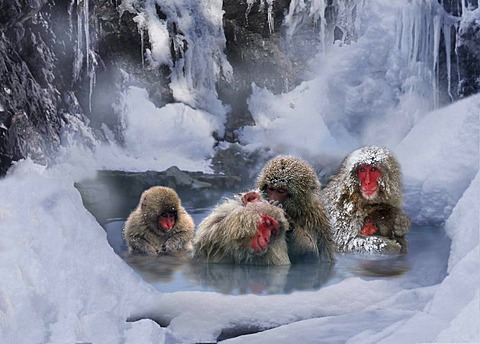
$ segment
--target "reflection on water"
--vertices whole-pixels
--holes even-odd
[[[357,257],[352,257],[349,266],[349,270],[355,275],[377,277],[384,277],[401,275],[410,270],[410,263],[404,254],[397,256],[375,257],[366,258],[361,256]]]
[[[145,280],[163,292],[186,291],[214,291],[227,294],[254,294],[261,295],[290,293],[301,290],[317,290],[323,286],[337,283],[346,278],[354,276],[365,278],[403,278],[402,283],[406,288],[432,285],[439,282],[445,277],[450,245],[450,241],[441,227],[420,227],[412,228],[408,235],[410,245],[408,254],[403,256],[382,256],[340,255],[335,263],[308,263],[273,267],[221,264],[208,264],[192,262],[185,255],[152,257],[128,254],[122,236],[122,230],[125,219],[113,219],[105,225],[109,243],[120,256]],[[196,223],[200,222],[209,209],[194,211],[188,210],[194,218]]]
[[[192,263],[189,267],[187,274],[195,283],[204,288],[227,294],[255,294],[260,295],[289,293],[296,290],[310,290],[317,289],[327,281],[329,280],[333,271],[333,264],[328,263],[318,264],[310,264],[291,266],[275,266],[271,267],[244,265],[214,264]]]

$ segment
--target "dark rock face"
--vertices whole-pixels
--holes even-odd
[[[0,110],[0,174],[4,174],[12,162],[29,155],[36,160],[42,161],[59,141],[59,133],[61,125],[56,109],[58,102],[52,82],[54,78],[52,71],[53,67],[53,53],[51,49],[46,43],[47,30],[40,23],[31,21],[33,17],[38,15],[46,1],[31,1],[26,4],[19,1],[0,1],[0,50],[2,54],[0,61]]]
[[[445,11],[458,19],[458,25],[451,27],[449,32],[441,32],[439,52],[439,58],[437,70],[439,81],[438,89],[439,93],[439,105],[446,105],[451,102],[476,93],[480,92],[480,83],[477,78],[480,74],[480,42],[479,25],[468,14],[462,13],[462,2],[458,0],[445,0],[440,2],[445,10]],[[478,8],[478,0],[466,0],[465,5],[468,10],[472,11]],[[450,75],[448,75],[447,48],[448,43],[447,38],[450,42]]]
[[[0,0],[0,175],[4,175],[12,162],[28,156],[38,162],[48,162],[62,142],[62,129],[69,124],[72,118],[90,128],[99,139],[103,138],[100,129],[104,122],[114,134],[117,141],[122,144],[122,124],[111,105],[126,86],[135,85],[146,88],[152,101],[159,107],[174,100],[169,86],[170,66],[153,67],[142,62],[144,50],[150,47],[147,33],[139,31],[133,11],[123,9],[121,0],[89,0],[88,18],[85,18],[86,2],[47,0]],[[249,7],[247,0],[223,0],[224,29],[226,40],[226,55],[233,69],[233,81],[220,78],[216,90],[222,102],[230,107],[224,136],[215,139],[230,143],[230,148],[219,151],[213,160],[215,172],[249,171],[256,163],[256,157],[244,155],[237,143],[236,129],[254,123],[246,102],[250,94],[252,82],[275,93],[284,92],[296,86],[302,79],[306,64],[317,52],[318,29],[307,16],[296,32],[287,34],[284,22],[290,6],[290,0],[276,0],[270,9],[266,0],[256,1]],[[479,92],[480,58],[479,24],[462,17],[459,27],[450,33],[452,44],[452,64],[459,67],[451,78],[451,88],[447,89],[446,56],[443,48],[439,63],[440,89],[446,96],[440,98],[452,101]],[[355,36],[341,30],[335,23],[339,8],[336,1],[328,0],[324,16],[329,32],[328,39],[356,40]],[[175,39],[179,37],[175,23],[170,24],[171,51],[174,61],[188,49],[188,45],[177,46]],[[448,12],[457,17],[462,15],[462,0],[445,0],[441,2]],[[478,0],[466,0],[466,5],[472,10],[478,7]],[[158,4],[156,10],[159,19],[168,19]],[[446,44],[443,37],[440,44]]]
[[[459,41],[457,45],[457,53],[461,75],[458,86],[458,92],[460,97],[465,97],[479,92],[480,88],[480,22],[473,20],[463,20],[458,31]]]

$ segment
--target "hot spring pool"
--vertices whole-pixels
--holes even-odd
[[[122,235],[123,226],[125,219],[117,218],[108,221],[105,225],[108,240],[114,251],[146,281],[162,292],[191,291],[213,291],[230,295],[247,294],[269,295],[274,294],[286,294],[296,291],[313,291],[352,276],[361,276],[367,279],[400,279],[401,285],[407,289],[437,284],[445,277],[450,249],[450,240],[445,234],[443,227],[414,226],[407,235],[409,240],[409,250],[407,255],[391,257],[368,257],[353,255],[339,255],[335,263],[308,263],[274,267],[221,264],[208,264],[191,262],[181,256],[170,256],[152,257],[128,254]],[[209,209],[187,209],[197,224],[210,212]]]

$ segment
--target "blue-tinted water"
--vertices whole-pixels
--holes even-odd
[[[275,267],[250,266],[246,265],[213,264],[195,263],[181,256],[171,256],[151,257],[127,254],[126,247],[122,237],[122,230],[125,219],[112,219],[105,226],[109,243],[114,249],[143,279],[163,292],[188,291],[214,291],[227,294],[283,294],[301,290],[316,290],[324,286],[336,283],[351,276],[360,276],[364,278],[397,278],[406,289],[437,284],[445,277],[450,248],[450,242],[442,227],[413,227],[408,234],[409,250],[407,255],[391,257],[369,257],[350,255],[338,256],[336,263],[309,263]],[[187,209],[198,224],[212,209]]]

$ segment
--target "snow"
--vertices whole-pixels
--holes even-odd
[[[385,148],[372,146],[368,149],[359,149],[351,153],[348,163],[347,167],[347,171],[352,171],[354,167],[358,166],[360,164],[376,164],[385,163],[389,156],[389,152]]]
[[[18,163],[0,183],[0,212],[2,236],[0,243],[0,275],[9,277],[3,279],[0,297],[0,331],[2,342],[13,343],[49,342],[54,343],[82,341],[92,342],[161,343],[174,339],[183,342],[214,341],[224,329],[272,329],[255,334],[247,335],[229,341],[287,343],[296,338],[302,342],[332,341],[371,342],[390,342],[402,337],[402,342],[468,341],[473,342],[479,340],[478,325],[480,318],[478,305],[479,287],[479,204],[480,179],[478,172],[458,201],[445,225],[446,231],[452,240],[447,277],[436,285],[406,289],[395,279],[370,279],[351,277],[313,292],[296,292],[289,295],[260,296],[256,295],[229,296],[210,292],[182,292],[160,293],[137,276],[113,251],[107,242],[105,232],[84,207],[72,177],[64,173],[63,166],[47,169],[27,160]],[[450,106],[451,113],[462,114],[471,98]],[[432,116],[429,127],[442,125],[442,117]],[[463,156],[471,161],[478,153],[478,144],[471,148],[472,156]],[[450,145],[443,148],[452,156],[456,154],[455,146]],[[168,327],[164,328],[149,319],[166,320]],[[433,203],[423,209],[433,213],[437,204]],[[450,121],[444,120],[444,128],[448,128]],[[140,318],[144,320],[130,322],[126,320]],[[422,135],[429,137],[429,130]]]
[[[83,207],[80,195],[73,185],[73,180],[60,171],[44,169],[28,160],[18,163],[0,184],[0,213],[2,237],[0,243],[0,273],[2,280],[0,295],[0,335],[2,343],[59,343],[84,341],[115,343],[115,339],[136,330],[137,324],[126,324],[125,320],[137,306],[154,301],[155,293],[153,289],[141,281],[121,260],[106,243],[106,233],[89,212]],[[157,335],[168,331],[157,329]],[[146,328],[152,325],[142,324]]]
[[[226,111],[223,105],[218,99],[215,84],[221,74],[228,80],[231,76],[232,71],[224,53],[225,41],[222,27],[223,13],[221,0],[204,0],[200,2],[188,0],[168,0],[164,1],[150,0],[140,2],[136,0],[122,1],[120,6],[122,10],[134,13],[140,31],[148,29],[148,38],[153,48],[147,51],[147,61],[154,67],[166,62],[173,70],[171,76],[172,81],[169,86],[176,101],[184,103],[194,108],[199,108],[209,112],[219,117],[224,116]],[[173,41],[175,56],[171,56],[169,34]],[[161,19],[157,12],[157,8],[166,15],[167,19]],[[189,49],[184,49],[187,45]]]
[[[156,107],[149,99],[146,90],[131,86],[125,95],[123,112],[125,125],[124,138],[124,147],[119,147],[112,144],[99,147],[96,152],[95,160],[101,162],[100,169],[124,170],[127,165],[130,171],[164,170],[174,165],[183,170],[193,170],[210,171],[208,160],[213,155],[212,148],[215,141],[212,136],[213,132],[219,131],[223,123],[210,113],[179,103],[169,104],[161,108]]]
[[[479,116],[480,96],[474,96],[444,108],[428,113],[408,134],[395,149],[404,176],[406,193],[405,198],[406,210],[416,223],[428,222],[433,223],[443,223],[449,216],[453,207],[460,198],[477,172],[479,165],[480,120]],[[436,204],[430,210],[423,207],[433,202]]]
[[[365,31],[356,44],[336,45],[319,57],[324,62],[313,77],[288,93],[276,95],[256,87],[248,105],[259,125],[243,130],[242,142],[247,149],[271,148],[276,153],[290,153],[312,158],[332,154],[340,160],[348,153],[365,144],[385,145],[394,152],[402,168],[405,190],[405,207],[417,223],[445,223],[445,231],[451,239],[451,250],[438,253],[448,257],[447,275],[432,286],[420,283],[430,271],[418,270],[410,279],[349,277],[330,284],[316,291],[299,291],[284,295],[226,295],[213,292],[160,292],[139,277],[109,246],[104,229],[85,208],[74,183],[91,174],[98,168],[120,168],[128,170],[164,169],[174,164],[183,169],[208,171],[208,160],[213,151],[211,133],[221,128],[223,120],[215,103],[208,109],[177,103],[158,108],[148,98],[144,90],[131,87],[125,93],[121,110],[125,123],[125,146],[97,147],[93,159],[74,145],[55,165],[45,168],[28,159],[18,162],[0,182],[0,341],[4,343],[144,343],[215,342],[220,335],[243,335],[225,341],[248,343],[289,343],[348,342],[353,343],[480,342],[479,278],[479,218],[480,214],[479,131],[480,96],[476,95],[431,112],[428,105],[433,103],[432,86],[415,77],[418,67],[407,63],[393,45],[400,4],[377,0],[370,4],[375,11],[367,11]],[[187,26],[191,14],[201,10],[218,25],[219,2],[207,1],[210,6],[200,9],[194,5],[181,23],[183,32],[192,33]],[[201,95],[202,86],[193,91],[187,87],[184,91],[208,104],[213,94]],[[65,135],[68,142],[75,139],[75,128],[70,128]],[[183,0],[177,6],[187,6],[193,3]],[[434,252],[422,252],[427,259]],[[164,7],[170,11],[173,1]],[[403,6],[419,3],[412,0]]]

